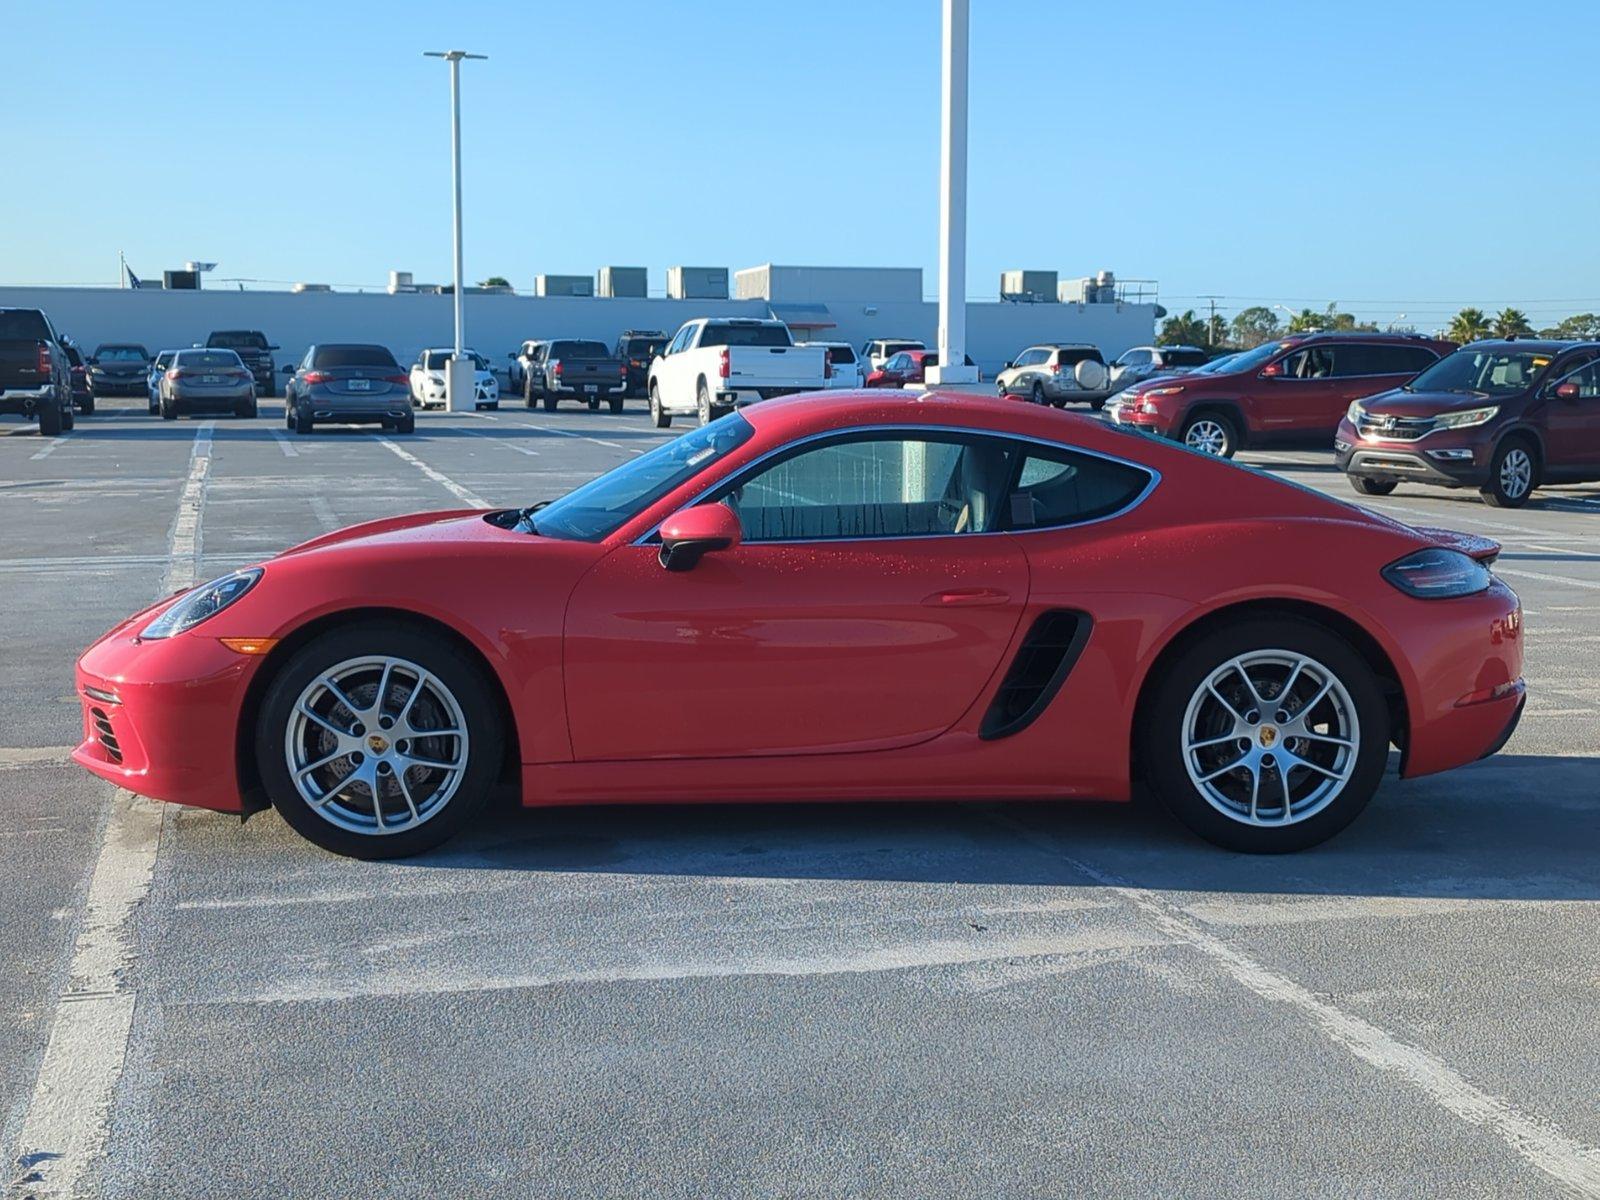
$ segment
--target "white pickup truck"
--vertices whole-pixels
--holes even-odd
[[[696,318],[684,324],[649,368],[648,393],[651,416],[656,428],[668,428],[674,415],[696,414],[703,425],[737,405],[826,387],[831,371],[826,350],[820,346],[796,346],[785,323],[774,319],[736,318]]]

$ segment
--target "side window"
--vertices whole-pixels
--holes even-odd
[[[1557,379],[1556,384],[1570,382],[1576,383],[1579,388],[1579,397],[1583,399],[1593,399],[1600,396],[1600,360],[1591,359],[1581,365],[1569,364],[1563,366],[1562,373]]]
[[[1031,447],[1026,447],[1019,477],[1006,502],[1006,528],[1017,530],[1063,526],[1097,519],[1124,509],[1148,487],[1152,476],[1142,468],[1065,449]]]
[[[1135,349],[1127,352],[1117,361],[1125,366],[1138,366],[1147,365],[1152,362],[1152,353],[1146,349]]]
[[[1327,346],[1311,346],[1294,352],[1280,360],[1283,378],[1302,380],[1317,380],[1331,377],[1335,370],[1335,348]]]
[[[1024,352],[1017,361],[1017,365],[1023,367],[1034,366],[1043,362],[1048,355],[1048,352],[1033,347]]]
[[[911,362],[909,354],[902,352],[892,356],[885,361],[883,369],[889,371],[901,371],[909,369]]]
[[[718,498],[738,515],[745,541],[838,540],[986,533],[998,528],[1003,515],[1000,504],[1015,465],[1017,448],[996,438],[894,436],[853,437],[798,452],[743,479]]]

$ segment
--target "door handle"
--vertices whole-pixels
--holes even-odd
[[[1002,590],[990,588],[968,588],[937,591],[924,598],[923,605],[934,607],[968,607],[1000,605],[1009,601],[1009,593]]]

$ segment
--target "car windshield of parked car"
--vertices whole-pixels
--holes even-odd
[[[1192,374],[1216,374],[1231,371],[1239,359],[1244,356],[1240,354],[1229,354],[1213,359],[1194,370]]]
[[[699,347],[724,346],[736,347],[741,346],[785,347],[792,345],[792,340],[786,327],[782,325],[730,325],[713,323],[706,326],[699,341]]]
[[[1422,372],[1405,385],[1405,390],[1416,392],[1442,392],[1489,395],[1513,395],[1526,389],[1554,358],[1550,353],[1528,349],[1475,349],[1468,347],[1453,352]]]
[[[266,350],[268,344],[264,335],[258,332],[244,331],[225,331],[212,334],[208,341],[208,345],[218,348],[224,348]]]
[[[555,359],[572,359],[595,358],[604,359],[612,357],[604,345],[597,341],[572,340],[555,342],[552,346],[548,357]]]
[[[1258,370],[1279,354],[1291,347],[1292,343],[1275,341],[1266,343],[1231,357],[1225,368],[1219,367],[1214,368],[1215,372],[1237,373]]]
[[[634,338],[627,341],[625,351],[627,357],[648,360],[657,356],[665,345],[667,338]]]
[[[319,368],[364,367],[382,367],[398,369],[398,364],[389,350],[382,346],[361,344],[344,344],[340,345],[326,345],[317,347],[313,360],[313,366]]]
[[[122,363],[147,361],[148,355],[142,347],[136,346],[102,346],[96,351],[95,356],[100,362]]]
[[[175,365],[186,368],[238,368],[242,366],[242,361],[237,354],[229,350],[197,350],[180,352],[177,356]]]
[[[753,428],[741,415],[732,414],[659,446],[636,459],[594,479],[536,512],[532,521],[535,532],[543,536],[576,541],[599,541],[613,532],[630,519],[746,442],[753,434]]]

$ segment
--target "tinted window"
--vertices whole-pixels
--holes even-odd
[[[718,346],[791,346],[792,342],[788,329],[782,325],[732,325],[711,321],[706,326],[699,343],[699,347]]]
[[[1340,377],[1371,375],[1411,375],[1435,361],[1435,356],[1424,347],[1390,344],[1368,344],[1352,343],[1339,346],[1335,359],[1335,375]]]
[[[888,341],[882,343],[882,354],[892,354],[903,350],[920,349],[924,348],[922,343],[913,341]]]
[[[837,366],[854,364],[857,360],[854,350],[848,346],[832,346],[827,348],[828,357],[831,364]]]
[[[737,514],[747,541],[828,540],[947,535],[988,531],[998,527],[1000,507],[1018,452],[1000,439],[948,436],[913,437],[895,433],[861,435],[798,452],[751,474],[717,497]]]
[[[635,338],[627,339],[623,352],[625,357],[647,361],[660,353],[661,349],[665,343],[665,338]]]
[[[50,331],[41,313],[35,310],[0,310],[0,340],[37,341],[46,341],[50,339]]]
[[[220,331],[212,334],[208,339],[207,345],[211,347],[221,347],[243,349],[265,350],[268,344],[264,335],[255,331]]]
[[[570,359],[593,358],[609,358],[610,354],[604,345],[598,341],[576,340],[565,340],[552,343],[549,355],[552,358]]]
[[[535,529],[541,535],[577,541],[600,541],[653,503],[685,483],[748,440],[755,431],[743,417],[736,414],[708,424],[663,445],[587,483],[534,514]]]
[[[239,368],[243,366],[242,361],[236,353],[228,350],[194,350],[182,351],[177,354],[175,365],[187,368]]]
[[[1161,352],[1163,361],[1166,365],[1177,366],[1198,366],[1204,364],[1207,359],[1206,353],[1199,349],[1168,349]]]
[[[1144,469],[1065,449],[1027,448],[1018,480],[1007,502],[1007,528],[1020,529],[1059,526],[1097,519],[1123,509],[1143,492],[1152,478]]]
[[[367,344],[334,344],[315,347],[312,365],[319,368],[361,367],[365,366],[398,368],[398,364],[389,350],[382,346]]]
[[[1336,356],[1340,357],[1352,347],[1346,346],[1337,347],[1323,345],[1305,347],[1286,356],[1281,363],[1281,377],[1302,380],[1315,380],[1333,377],[1336,367]]]
[[[1105,362],[1098,348],[1088,347],[1081,348],[1065,348],[1058,351],[1058,362],[1065,365],[1073,366],[1084,361]]]

